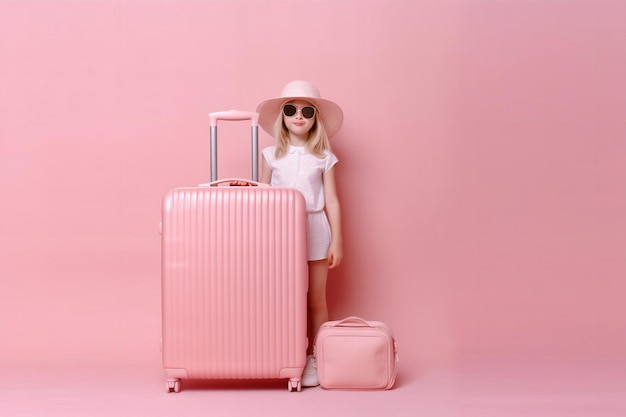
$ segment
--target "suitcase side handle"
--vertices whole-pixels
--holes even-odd
[[[258,144],[258,120],[259,116],[257,112],[250,112],[234,110],[227,110],[229,111],[213,112],[209,114],[210,126],[210,178],[212,182],[217,181],[218,177],[217,170],[218,165],[217,160],[217,120],[238,121],[251,120],[251,179],[256,182],[259,180],[258,153],[259,153]]]

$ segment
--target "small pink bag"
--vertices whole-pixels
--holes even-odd
[[[358,317],[349,317],[342,320],[325,322],[320,328],[316,337],[314,346],[319,380],[323,389],[363,390],[390,389],[394,384],[396,378],[398,357],[394,335],[391,330],[386,324],[375,321],[367,321]]]

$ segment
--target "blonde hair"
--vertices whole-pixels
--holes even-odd
[[[320,158],[325,157],[325,151],[331,151],[330,142],[320,115],[318,108],[316,107],[315,123],[309,131],[309,135],[305,147],[310,153]],[[274,125],[274,132],[276,132],[275,143],[276,147],[275,154],[276,159],[280,158],[286,154],[290,143],[289,138],[289,133],[285,124],[281,105],[281,109]]]

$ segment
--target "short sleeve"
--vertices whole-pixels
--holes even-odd
[[[324,171],[326,172],[333,168],[338,161],[339,161],[337,157],[331,152],[327,152],[327,154],[325,160],[325,164]]]
[[[263,148],[262,154],[263,156],[267,162],[269,167],[273,169],[274,165],[275,153],[275,146],[271,146],[264,149]]]

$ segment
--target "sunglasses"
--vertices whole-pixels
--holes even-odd
[[[283,105],[283,114],[289,117],[293,116],[300,110],[303,117],[307,119],[310,119],[314,117],[316,111],[315,107],[309,106],[304,106],[299,109],[294,105],[290,104]]]

